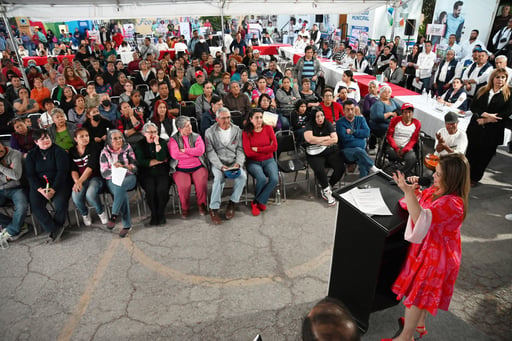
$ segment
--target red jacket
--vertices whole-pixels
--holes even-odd
[[[386,137],[387,141],[393,149],[398,150],[399,148],[394,139],[395,128],[398,123],[402,121],[402,116],[396,116],[391,119],[387,132]],[[402,150],[405,153],[413,149],[413,148],[418,141],[421,127],[421,122],[413,117],[411,124],[415,125],[415,129],[409,141]]]

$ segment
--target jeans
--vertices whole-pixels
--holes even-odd
[[[357,147],[351,148],[344,148],[342,151],[347,161],[352,162],[356,162],[359,167],[360,177],[364,177],[368,175],[370,169],[374,164],[373,160],[370,158],[364,149]]]
[[[195,188],[197,201],[198,205],[203,204],[207,205],[207,193],[208,171],[205,167],[201,167],[192,173],[188,173],[179,171],[173,172],[173,177],[178,189],[179,197],[182,209],[188,211],[190,208],[190,194],[193,181]]]
[[[211,198],[210,203],[210,209],[220,209],[222,193],[225,183],[226,179],[223,171],[217,168],[212,168],[212,172],[214,176],[214,180],[212,188]],[[240,168],[241,174],[235,179],[233,179],[234,183],[233,191],[230,198],[234,203],[238,203],[239,201],[245,185],[246,184],[247,176],[244,170]]]
[[[4,226],[7,230],[10,235],[13,236],[18,234],[26,216],[27,211],[28,207],[28,201],[26,196],[22,188],[18,187],[19,188],[1,189],[0,192],[0,204],[2,207],[7,199],[12,201],[14,205],[14,209],[12,219],[5,215],[0,213],[0,224]]]
[[[122,216],[123,228],[129,228],[132,226],[130,212],[128,191],[134,189],[136,186],[136,176],[131,174],[125,177],[121,186],[113,184],[112,180],[110,179],[107,180],[107,185],[109,189],[113,196],[112,215],[117,215],[121,214]]]
[[[72,199],[75,205],[82,216],[86,216],[88,213],[88,209],[85,200],[91,204],[95,209],[98,214],[104,213],[104,207],[100,199],[99,195],[103,189],[104,186],[103,179],[99,177],[94,177],[89,179],[88,179],[83,183],[82,190],[78,192],[72,192]]]
[[[278,182],[278,169],[277,164],[274,158],[272,158],[262,161],[248,161],[246,165],[248,172],[256,179],[255,192],[255,202],[262,204],[266,204],[274,188]]]
[[[71,186],[65,186],[57,191],[51,201],[55,210],[53,218],[47,209],[48,200],[43,195],[37,191],[37,188],[31,188],[29,197],[32,210],[32,212],[45,231],[52,232],[63,226],[68,215],[68,205],[71,194]]]

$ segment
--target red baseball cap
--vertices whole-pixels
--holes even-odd
[[[413,110],[414,112],[414,106],[410,103],[405,103],[401,106],[401,110]]]
[[[200,76],[204,76],[204,73],[203,72],[199,70],[200,71],[196,71],[195,76],[196,78]]]

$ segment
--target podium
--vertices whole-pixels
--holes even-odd
[[[397,277],[405,259],[409,243],[405,241],[403,236],[409,213],[399,206],[398,200],[403,197],[402,191],[394,184],[390,183],[392,179],[384,173],[380,172],[363,178],[351,185],[333,192],[334,197],[339,201],[338,207],[330,276],[328,296],[341,300],[350,310],[357,322],[360,329],[363,333],[368,330],[370,313],[390,307],[399,303],[396,299],[396,295],[391,291],[391,286]],[[364,188],[379,188],[388,207],[393,214],[392,216],[367,216],[340,196],[355,187]]]

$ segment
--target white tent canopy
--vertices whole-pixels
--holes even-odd
[[[71,0],[18,0],[8,1],[2,0],[2,7],[7,17],[28,17],[33,20],[48,21],[61,21],[95,19],[116,19],[168,17],[185,16],[221,16],[264,15],[291,14],[332,14],[342,13],[346,14],[359,13],[389,3],[389,1],[379,0],[258,0],[226,0],[222,1],[216,0],[205,1],[195,0],[184,1],[180,0],[150,0],[146,1],[112,0],[87,0],[83,1]]]

